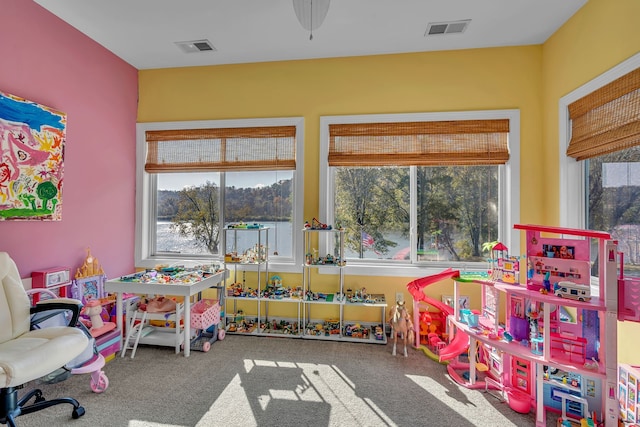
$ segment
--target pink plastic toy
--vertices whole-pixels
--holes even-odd
[[[99,300],[91,300],[86,303],[82,310],[82,313],[90,318],[91,325],[90,329],[90,333],[93,337],[97,337],[115,328],[116,324],[112,322],[103,322],[101,315],[102,311],[102,306]]]

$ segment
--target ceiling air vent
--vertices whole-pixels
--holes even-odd
[[[216,51],[216,48],[212,45],[210,41],[205,39],[203,40],[186,41],[180,42],[174,42],[182,51],[186,53],[205,52],[211,52]]]
[[[470,19],[468,20],[452,21],[448,22],[430,23],[428,25],[425,33],[425,37],[435,35],[453,34],[460,33],[464,32],[468,26],[471,21]]]

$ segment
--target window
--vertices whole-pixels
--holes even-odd
[[[511,230],[519,215],[519,112],[514,110],[454,113],[431,113],[321,117],[320,190],[320,213],[328,223],[343,227],[346,231],[345,254],[348,262],[347,267],[354,274],[390,274],[425,275],[425,268],[439,269],[453,264],[461,268],[486,269],[489,243],[500,240],[508,246],[519,244],[519,236]],[[399,274],[399,268],[414,269]]]
[[[137,125],[137,182],[138,194],[136,218],[136,266],[151,267],[159,263],[178,263],[185,260],[220,259],[223,254],[221,230],[229,224],[239,222],[264,224],[269,227],[269,254],[271,263],[277,265],[279,271],[298,271],[300,235],[294,231],[302,229],[302,151],[303,119],[297,118],[145,123]]]
[[[560,102],[560,130],[561,186],[560,190],[561,222],[563,226],[604,231],[610,233],[619,242],[619,250],[624,253],[625,276],[640,276],[640,62],[640,53],[562,98]],[[592,276],[598,276],[597,263],[592,266]]]

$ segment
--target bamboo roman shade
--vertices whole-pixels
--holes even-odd
[[[640,67],[567,106],[571,122],[572,135],[566,155],[582,160],[640,145]]]
[[[328,161],[330,166],[423,166],[504,164],[509,160],[508,141],[509,119],[497,119],[495,120],[467,120],[379,123],[339,124],[329,125],[329,148]]]
[[[194,129],[146,131],[147,153],[145,168],[148,173],[171,172],[241,171],[264,170],[291,170],[296,168],[295,154],[296,138],[296,126],[262,126],[258,127]]]

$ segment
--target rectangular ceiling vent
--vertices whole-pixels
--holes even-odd
[[[186,53],[207,52],[213,52],[217,49],[212,45],[210,41],[204,39],[202,40],[187,41],[179,42],[174,42],[182,51]]]
[[[430,36],[436,35],[455,34],[463,33],[466,29],[471,21],[470,19],[466,20],[454,21],[447,22],[429,23],[425,33],[425,37]]]

